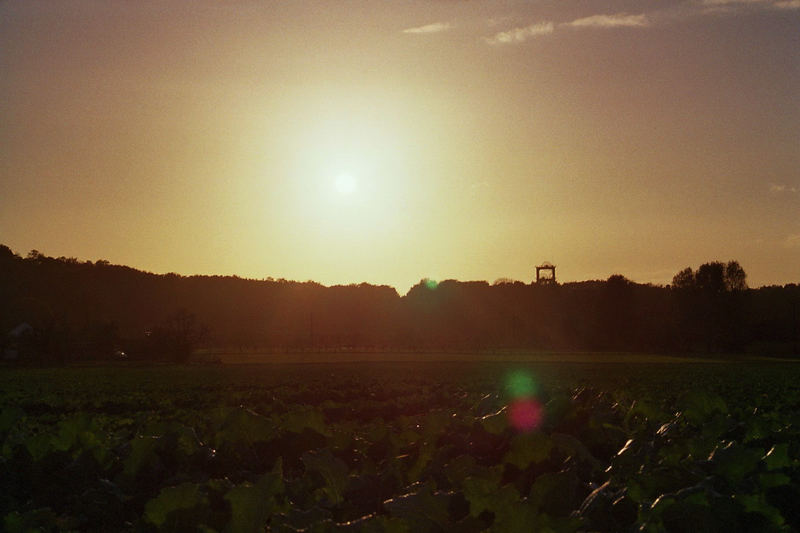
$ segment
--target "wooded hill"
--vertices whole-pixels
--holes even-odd
[[[638,284],[616,274],[607,280],[549,285],[503,282],[421,281],[402,297],[392,287],[363,284],[327,287],[314,282],[244,279],[233,276],[204,276],[158,275],[106,262],[48,257],[34,250],[23,258],[0,244],[0,322],[4,352],[12,347],[39,361],[102,358],[122,349],[133,357],[185,359],[198,346],[227,350],[279,351],[322,350],[500,350],[507,349],[678,352],[752,352],[779,355],[797,353],[800,292],[798,284],[748,289],[744,270],[735,262],[712,262],[677,273],[670,287]],[[24,341],[6,334],[24,322],[32,326]]]

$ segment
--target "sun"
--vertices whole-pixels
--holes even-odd
[[[358,183],[356,179],[351,173],[343,172],[336,176],[334,183],[335,190],[342,196],[348,196],[352,195],[357,191]]]

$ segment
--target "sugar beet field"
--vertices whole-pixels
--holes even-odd
[[[176,366],[113,365],[51,368],[0,368],[0,529],[7,531],[278,531],[396,532],[667,531],[800,531],[800,363],[790,361],[662,358],[650,356],[584,354],[528,357],[452,355],[341,356],[304,354],[272,358],[271,362]]]

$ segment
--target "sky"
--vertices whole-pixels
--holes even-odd
[[[800,281],[800,0],[585,1],[567,0],[368,0],[282,1],[252,0],[3,0],[0,4],[0,241],[22,255],[34,248],[47,255],[106,260],[157,273],[210,274],[317,281],[327,285],[365,282],[395,286],[401,294],[422,278],[494,281],[500,277],[530,282],[539,263],[553,262],[559,282],[604,278],[617,273],[641,283],[667,284],[679,270],[715,260],[741,262],[751,287]]]

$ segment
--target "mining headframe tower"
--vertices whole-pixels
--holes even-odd
[[[545,262],[535,267],[536,271],[536,283],[545,285],[546,284],[556,284],[556,276],[555,272],[556,266],[548,262]]]

